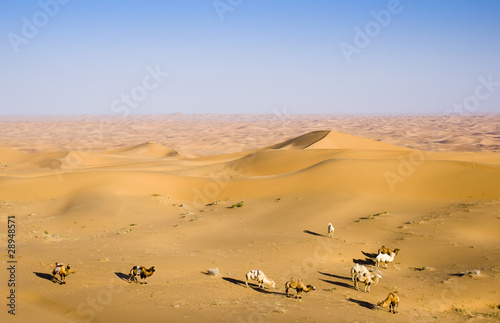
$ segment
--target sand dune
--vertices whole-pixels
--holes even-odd
[[[499,151],[500,139],[498,126],[500,119],[499,115],[441,116],[402,116],[394,117],[372,116],[333,116],[278,114],[270,115],[193,115],[171,114],[160,116],[130,116],[123,120],[117,117],[107,116],[93,116],[46,118],[0,117],[0,144],[26,152],[41,151],[45,152],[78,150],[97,152],[134,146],[150,141],[174,149],[183,155],[192,156],[210,156],[258,149],[269,146],[315,131],[334,130],[341,133],[353,135],[399,146],[427,151],[465,151],[454,145],[453,138],[475,138],[479,137],[493,141],[492,145],[468,147],[474,151],[491,152]]]
[[[30,157],[28,155],[11,148],[3,146],[0,146],[0,160],[2,160],[2,162],[12,162],[16,161],[17,162],[22,161]]]
[[[360,137],[341,133],[337,132],[329,131],[325,136],[325,137],[307,147],[309,149],[348,149],[352,150],[356,149],[373,150],[408,150],[408,149],[394,145],[386,144],[386,143]]]
[[[182,157],[179,153],[172,149],[168,147],[157,144],[150,142],[140,144],[132,147],[128,147],[112,150],[106,152],[107,154],[111,154],[128,156],[142,158],[150,158],[173,157]]]
[[[435,133],[418,128],[393,129],[393,120],[361,120],[374,129],[383,129],[397,138],[390,143],[330,130],[318,130],[282,137],[265,138],[249,144],[252,134],[265,129],[250,116],[242,116],[240,121],[249,124],[233,124],[235,134],[220,130],[212,144],[204,135],[179,132],[176,137],[185,140],[182,147],[160,140],[155,143],[128,139],[121,143],[112,140],[93,146],[61,144],[59,151],[43,143],[25,148],[0,146],[0,219],[5,229],[8,215],[15,215],[18,224],[17,239],[19,266],[19,314],[26,322],[43,317],[54,322],[81,321],[259,321],[422,321],[437,320],[464,322],[473,316],[487,322],[498,319],[496,290],[500,287],[499,209],[500,203],[500,154],[489,150],[474,152],[498,144],[498,133],[488,124],[475,125],[475,121],[450,118],[449,128],[455,123],[469,125],[478,133],[465,138],[459,138],[445,130]],[[394,263],[381,270],[384,279],[367,294],[353,289],[349,273],[354,261],[374,268],[370,256],[382,245],[402,248]],[[283,297],[283,284],[294,275],[316,286],[316,291],[306,295],[300,301]],[[244,287],[244,274],[251,269],[260,269],[277,282],[277,290],[262,290]],[[129,284],[123,279],[133,265],[155,266],[158,270],[148,281],[148,285]],[[50,282],[51,265],[57,261],[72,264],[75,270],[64,287]],[[394,290],[398,290],[401,298],[400,313],[395,315],[371,307]],[[457,148],[449,151],[426,151],[414,149],[413,137]],[[308,128],[292,120],[281,131],[290,135]],[[230,124],[234,118],[212,115],[205,122]],[[143,134],[153,127],[127,123],[123,127]],[[329,221],[335,225],[334,239],[328,239],[325,228]],[[205,276],[206,269],[220,268],[220,277]],[[320,126],[328,125],[332,120],[309,117]],[[468,270],[480,270],[480,276],[462,275]],[[177,122],[185,121],[184,115],[169,116]],[[402,147],[393,144],[411,138]],[[108,125],[118,132],[121,124]],[[423,120],[417,117],[409,124],[417,124]],[[459,151],[470,144],[472,151]],[[203,153],[194,152],[197,144]]]

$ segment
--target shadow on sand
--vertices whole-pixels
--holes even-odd
[[[53,276],[50,274],[45,273],[33,272],[37,277],[48,280],[48,281],[53,282]],[[60,281],[58,280],[57,280],[58,282]]]
[[[304,230],[303,232],[307,234],[313,235],[316,236],[328,238],[328,237],[329,236],[325,235],[315,232],[308,230]]]
[[[366,259],[353,259],[353,263],[357,263],[361,265],[376,265],[375,261],[373,259],[369,258],[364,258]]]
[[[240,280],[228,277],[222,277],[222,279],[229,282],[239,286],[246,287],[245,281]],[[250,282],[249,286],[253,286],[255,284],[251,284]]]
[[[352,280],[351,277],[348,277],[342,276],[326,273],[325,273],[318,271],[318,273],[323,275],[335,278],[347,280]]]
[[[347,299],[351,302],[355,303],[363,307],[370,309],[374,309],[377,307],[371,303],[364,301],[351,298]]]
[[[361,251],[366,257],[375,259],[378,255],[377,253],[369,253],[362,251]]]
[[[319,279],[320,280],[325,282],[331,284],[346,288],[350,289],[354,289],[353,285],[342,282],[332,281],[331,280]]]
[[[269,290],[261,288],[259,288],[257,284],[249,283],[249,287],[250,287],[255,291],[266,294],[282,295],[284,296],[285,294],[280,292],[276,292]],[[245,281],[240,280],[228,277],[222,277],[223,280],[227,281],[236,285],[241,286],[246,288],[246,284]]]
[[[124,273],[118,272],[113,273],[121,280],[122,280],[129,283],[132,282],[129,279],[129,275]]]

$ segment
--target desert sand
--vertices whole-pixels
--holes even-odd
[[[426,322],[430,321],[469,322],[499,321],[500,308],[500,116],[430,116],[364,117],[299,116],[280,113],[268,116],[236,115],[184,115],[109,117],[0,117],[0,228],[2,244],[7,245],[8,216],[15,217],[16,317],[7,313],[9,270],[0,270],[2,301],[1,321],[28,322],[39,320],[54,322],[351,322]],[[380,246],[402,249],[392,264],[378,270],[383,279],[367,293],[353,288],[349,270],[357,261],[376,271],[373,260]],[[300,299],[285,297],[284,283],[293,276],[317,288]],[[256,281],[245,287],[245,274],[252,269],[262,270],[276,282],[276,288],[258,289]],[[144,285],[127,282],[128,272],[135,264],[158,269]],[[65,285],[53,283],[50,274],[56,261],[73,265]],[[391,292],[397,290],[401,299],[397,315],[374,306]],[[330,221],[336,229],[333,237],[328,239],[327,226]],[[9,254],[2,252],[2,265],[8,269]],[[218,275],[210,275],[208,269],[218,268]]]

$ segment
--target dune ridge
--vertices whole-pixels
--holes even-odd
[[[148,143],[102,152],[73,151],[64,154],[63,158],[55,159],[44,153],[25,154],[11,149],[3,149],[16,158],[5,157],[6,161],[16,160],[21,164],[11,169],[31,166],[31,172],[28,176],[24,171],[6,172],[7,177],[14,182],[18,172],[25,180],[30,176],[33,180],[31,184],[23,183],[22,185],[41,189],[35,195],[43,194],[47,187],[53,188],[46,192],[57,191],[58,182],[64,182],[63,190],[68,188],[68,183],[84,186],[94,178],[97,182],[118,184],[137,194],[145,194],[149,191],[158,190],[187,199],[178,185],[173,193],[171,182],[190,182],[182,186],[189,191],[189,187],[203,187],[208,182],[220,177],[235,186],[238,179],[253,180],[279,181],[284,176],[292,177],[296,174],[306,172],[305,176],[313,179],[304,191],[314,191],[314,187],[329,179],[333,187],[342,182],[341,188],[350,187],[359,191],[367,190],[374,193],[381,190],[385,195],[391,186],[391,178],[396,177],[396,184],[417,179],[429,178],[415,192],[425,191],[424,186],[437,187],[433,182],[436,178],[455,178],[452,186],[442,187],[442,192],[454,192],[453,185],[469,186],[470,177],[461,181],[456,179],[467,173],[472,176],[490,178],[486,191],[495,192],[500,186],[495,185],[500,161],[497,154],[488,154],[488,159],[471,162],[470,154],[426,153],[359,137],[326,131],[319,131],[302,135],[272,146],[232,155],[226,155],[189,159],[164,146]],[[300,188],[299,179],[290,183],[280,183],[276,187]],[[378,184],[362,185],[365,181],[375,175],[378,179]],[[54,173],[50,174],[45,170],[37,176],[36,167],[43,169],[52,169]],[[174,168],[171,160],[164,157],[172,157],[179,162]],[[351,181],[356,185],[351,185],[349,178],[354,176],[358,179]],[[140,188],[134,184],[141,181],[145,183]],[[403,172],[418,172],[417,177]],[[20,189],[16,199],[24,194]],[[27,164],[26,159],[37,161]],[[12,191],[6,195],[14,198]],[[230,196],[220,196],[217,198],[227,198]],[[473,197],[479,198],[478,193]],[[56,183],[51,187],[49,183]]]
[[[129,116],[125,119],[111,116],[51,117],[0,117],[0,144],[26,152],[41,151],[47,152],[80,150],[89,151],[103,151],[133,146],[150,141],[170,147],[184,155],[195,156],[210,156],[257,149],[275,144],[310,132],[331,129],[343,133],[371,139],[403,147],[427,151],[462,151],[491,152],[500,151],[500,115],[424,116],[344,116],[283,114],[279,115],[215,115],[211,114],[197,115],[169,114],[157,116]],[[464,140],[468,141],[460,145],[455,142]]]

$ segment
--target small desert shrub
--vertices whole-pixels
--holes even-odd
[[[454,311],[459,314],[463,316],[470,316],[470,312],[468,310],[464,308],[459,308],[454,306],[452,307],[453,311]]]
[[[244,202],[242,201],[241,201],[237,203],[232,205],[231,208],[236,208],[236,207],[240,208],[244,206]]]

